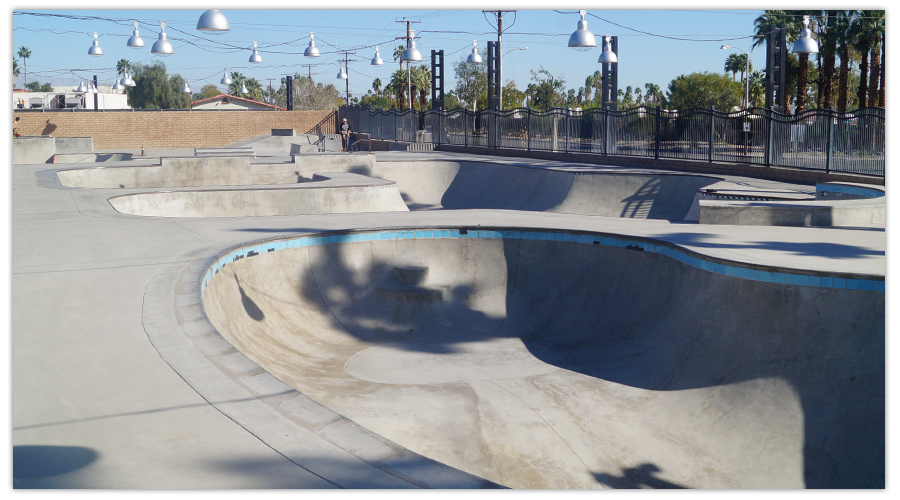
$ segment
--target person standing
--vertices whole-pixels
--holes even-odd
[[[14,118],[13,135],[15,137],[19,137],[20,135],[18,127],[20,118],[21,117],[17,116]]]
[[[346,118],[344,118],[340,130],[342,142],[342,151],[348,152],[350,127]]]

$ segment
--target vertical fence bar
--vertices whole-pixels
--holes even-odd
[[[834,128],[833,123],[835,119],[833,114],[834,108],[832,105],[831,112],[827,114],[826,131],[826,159],[825,172],[830,173],[832,165],[833,150]]]
[[[531,119],[532,114],[532,110],[529,108],[527,108],[526,121],[526,132],[527,150],[531,151],[532,120]]]
[[[659,158],[660,147],[661,113],[661,109],[658,105],[655,111],[656,116],[655,125],[655,149],[654,158],[658,160]]]
[[[774,139],[775,106],[774,105],[768,115],[767,139],[766,144],[765,159],[765,166],[769,167],[773,164],[774,146]]]
[[[566,140],[564,152],[568,153],[569,147],[569,142],[570,134],[569,130],[570,124],[570,117],[571,111],[567,107],[566,111],[565,118]]]
[[[708,154],[708,159],[709,163],[713,163],[713,158],[715,135],[715,122],[714,107],[710,107],[709,116],[710,117],[709,134],[708,143],[709,141]]]

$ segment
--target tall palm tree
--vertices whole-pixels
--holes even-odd
[[[17,53],[18,57],[22,58],[23,62],[24,72],[24,85],[27,85],[27,58],[31,57],[32,53],[28,47],[24,46],[20,46],[20,47]]]
[[[825,11],[825,28],[819,36],[818,39],[820,47],[821,63],[821,70],[819,73],[819,100],[821,108],[830,109],[833,103],[834,85],[834,76],[838,43],[840,36],[838,29],[838,11],[834,10]]]
[[[373,79],[372,87],[373,91],[376,96],[381,94],[382,81],[378,78]]]
[[[235,71],[230,72],[230,77],[232,81],[228,86],[228,94],[234,95],[238,95],[240,94],[239,90],[243,82],[245,82],[246,78],[242,73]]]
[[[15,58],[15,56],[13,56],[13,86],[15,86],[15,78],[21,75],[21,69],[19,66],[18,62]]]
[[[398,109],[403,110],[406,106],[406,98],[407,76],[405,71],[402,68],[392,73],[389,85],[393,95],[397,99]]]
[[[411,73],[411,77],[412,83],[418,92],[420,109],[424,111],[427,104],[427,95],[430,90],[432,74],[430,68],[424,64],[413,66]]]
[[[853,46],[860,55],[860,79],[857,98],[859,108],[865,107],[867,103],[869,69],[869,57],[875,38],[876,26],[877,22],[873,14],[878,11],[863,10],[858,12],[851,27],[851,34],[853,41]]]
[[[656,84],[650,83],[646,83],[644,87],[646,91],[645,95],[648,102],[652,99],[653,104],[658,104],[661,102],[662,94],[660,87]]]
[[[759,71],[752,71],[749,77],[749,96],[754,107],[760,107],[760,101],[764,94],[766,82],[766,80],[763,72]]]
[[[882,30],[881,38],[882,37],[881,43],[882,47],[881,56],[881,62],[880,83],[878,91],[879,97],[878,102],[878,106],[885,107],[885,40],[885,34]]]
[[[754,21],[755,30],[753,43],[750,48],[755,48],[763,45],[767,43],[768,35],[773,29],[779,26],[784,26],[787,33],[786,37],[788,41],[797,39],[802,28],[802,18],[796,15],[801,11],[770,10],[766,10],[763,15],[757,17]],[[784,100],[783,113],[789,113],[790,107],[790,98],[789,89],[785,89],[786,98]],[[800,70],[804,77],[803,79],[805,84],[805,73],[807,58],[801,58]],[[805,96],[805,91],[799,93]]]
[[[870,68],[867,106],[873,107],[878,105],[878,87],[881,74],[881,54],[882,46],[881,42],[885,29],[885,11],[874,10],[868,12],[872,17],[871,23],[872,31],[872,39],[870,61]]]
[[[404,45],[398,45],[393,52],[393,60],[398,61],[401,70],[403,69],[403,65],[402,56],[406,48]]]
[[[733,81],[736,81],[736,74],[739,72],[743,73],[743,70],[745,62],[740,56],[740,54],[732,53],[726,59],[724,67],[725,72],[732,72],[733,76]]]
[[[853,43],[854,37],[854,32],[853,28],[856,11],[851,10],[841,10],[837,12],[837,16],[834,27],[835,36],[837,40],[837,50],[840,60],[838,86],[837,111],[846,112],[848,108],[849,100],[848,92],[849,90],[849,83],[850,63],[854,53]]]

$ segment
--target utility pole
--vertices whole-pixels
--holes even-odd
[[[311,69],[313,66],[317,66],[317,64],[303,64],[302,67],[307,67],[309,72],[308,78],[310,79],[310,83],[312,81],[311,78],[313,74],[311,71]]]
[[[511,13],[515,13],[518,11],[512,10],[497,10],[495,11],[483,11],[483,13],[489,12],[494,13],[497,17],[497,32],[498,54],[499,60],[497,66],[497,74],[496,76],[499,88],[499,109],[502,110],[502,90],[503,86],[502,73],[502,31],[503,33],[502,24],[502,16],[504,12]]]
[[[406,37],[395,37],[395,39],[406,39],[406,50],[410,50],[411,46],[411,41],[414,37],[410,29],[410,23],[419,23],[420,21],[399,20],[394,22],[406,23]],[[407,61],[407,74],[408,78],[407,87],[407,109],[412,109],[411,86],[411,80],[410,61]],[[401,66],[403,61],[401,55]]]
[[[352,61],[349,59],[349,55],[356,55],[355,52],[349,51],[345,51],[341,53],[343,53],[345,57],[344,69],[346,77],[345,82],[346,80],[346,96],[347,106],[350,107],[349,88],[349,70],[348,63]],[[357,60],[352,60],[353,63]],[[311,74],[311,68],[310,70],[310,76]]]

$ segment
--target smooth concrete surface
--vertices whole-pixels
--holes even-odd
[[[93,152],[93,137],[55,137],[55,150],[56,154],[83,153],[89,153]]]
[[[844,226],[885,228],[886,207],[884,196],[877,198],[841,199],[835,200],[821,199],[810,202],[794,202],[784,201],[762,202],[734,200],[730,201],[699,200],[699,223],[705,224],[801,226]]]
[[[52,163],[91,163],[117,161],[127,161],[131,160],[133,155],[130,153],[64,153],[66,154],[57,153],[53,156]]]
[[[180,190],[130,194],[111,197],[108,202],[120,213],[133,215],[163,217],[236,217],[368,212],[408,211],[394,182],[346,173],[325,173],[314,175],[311,182],[276,186],[234,187],[216,189]]]
[[[883,456],[873,452],[884,443],[884,387],[855,382],[883,378],[883,366],[872,362],[884,353],[884,294],[871,291],[821,289],[772,284],[709,273],[657,255],[620,248],[549,241],[453,239],[407,240],[320,245],[261,254],[229,264],[210,281],[202,303],[214,326],[231,345],[288,385],[359,424],[415,452],[510,488],[598,488],[619,469],[650,468],[653,481],[679,487],[724,489],[870,486],[879,483]],[[413,286],[400,283],[394,271],[407,265],[427,269],[427,279]],[[444,290],[442,298],[423,301],[427,290]]]
[[[45,163],[51,160],[56,151],[55,140],[52,136],[21,136],[12,138],[12,164],[22,164]]]
[[[671,244],[698,255],[749,266],[878,278],[886,274],[884,229],[708,225],[646,219],[498,209],[431,210],[266,217],[177,218],[141,217],[117,213],[106,200],[129,192],[120,188],[79,188],[60,185],[55,166],[39,163],[12,167],[12,430],[14,487],[151,489],[493,487],[528,484],[614,488],[704,487],[884,487],[884,330],[884,294],[746,282],[626,249],[589,251],[556,243],[520,242],[514,247],[369,245],[371,254],[326,246],[295,252],[284,250],[235,262],[231,287],[219,286],[218,314],[231,314],[235,332],[219,332],[209,322],[200,299],[199,281],[213,260],[248,241],[371,228],[458,227],[532,228],[626,236]],[[222,338],[260,321],[289,325],[288,313],[306,315],[322,328],[295,324],[299,335],[277,330],[244,353]],[[386,343],[358,336],[375,334],[379,323],[407,318],[465,337],[429,338],[424,331]],[[523,166],[519,160],[458,154],[378,152],[378,162],[478,162]],[[266,360],[295,359],[309,364],[265,368],[251,358],[280,342],[310,347],[304,352],[270,352]],[[644,170],[535,161],[532,169],[652,174]],[[398,318],[364,317],[374,301],[424,299],[395,309]],[[366,271],[394,258],[398,283],[380,283]],[[180,152],[155,150],[111,166],[148,165]],[[315,373],[309,395],[276,373]],[[785,185],[751,179],[725,178],[765,190]],[[526,458],[514,468],[484,460],[504,456]],[[507,366],[517,378],[497,379],[491,365]],[[585,279],[560,293],[559,277]],[[429,419],[443,423],[461,407],[449,429],[428,425]],[[435,443],[434,451],[409,448],[418,440]],[[433,201],[436,193],[406,193],[398,181],[402,194]],[[490,444],[473,452],[467,436]],[[418,284],[407,276],[428,265]],[[322,279],[322,290],[310,290],[310,278]],[[441,314],[431,320],[420,313],[429,307]],[[499,481],[467,472],[475,467]],[[364,389],[339,396],[342,386]]]

